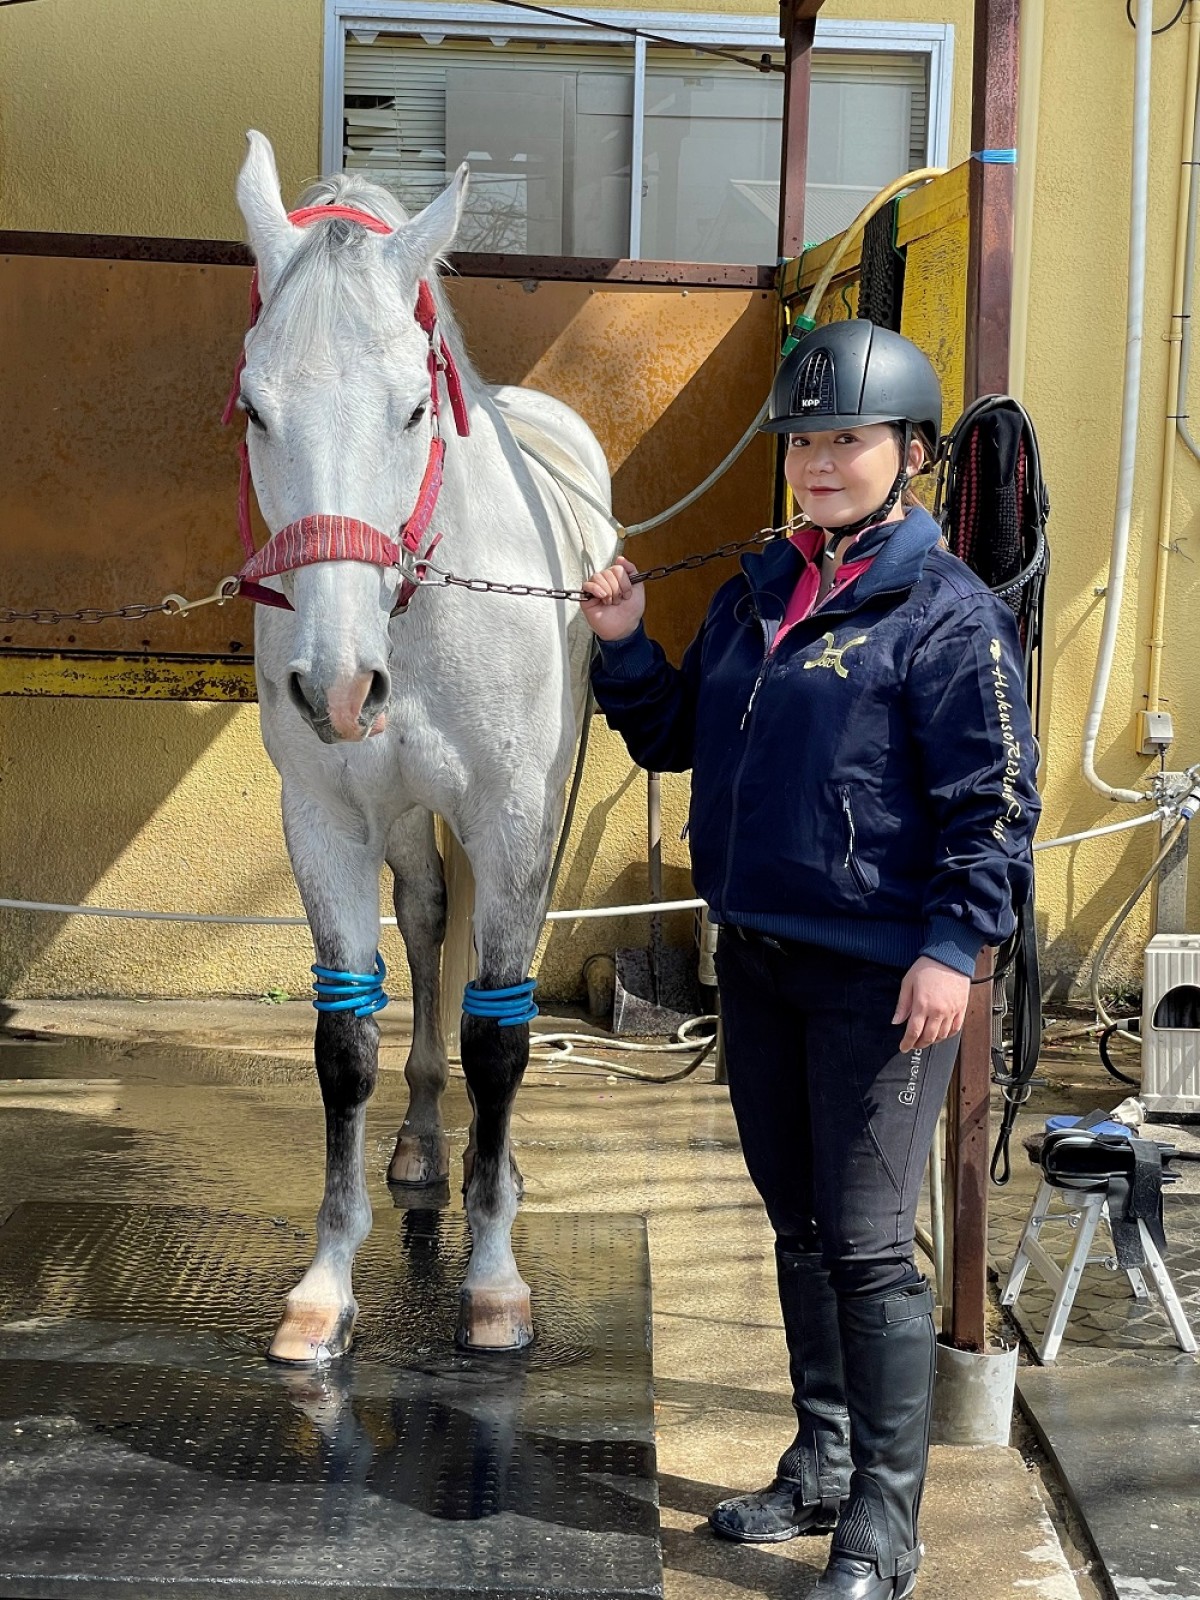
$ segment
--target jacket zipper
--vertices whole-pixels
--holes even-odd
[[[748,757],[748,740],[743,745],[731,787],[730,800],[730,823],[727,842],[723,891],[723,902],[728,904],[733,852],[737,822],[737,806],[741,783]],[[740,724],[740,731],[745,731],[759,691],[769,669],[771,657],[769,636],[752,591],[752,602],[755,607],[755,616],[763,635],[764,655],[752,691]]]
[[[856,828],[849,787],[842,787],[841,792],[842,807],[846,822],[847,832],[847,847],[843,865],[852,875],[860,891],[865,894],[869,892],[869,887],[864,870],[856,852]]]

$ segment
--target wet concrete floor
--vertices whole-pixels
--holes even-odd
[[[792,1431],[783,1340],[773,1281],[769,1231],[742,1165],[727,1096],[705,1065],[699,1077],[666,1087],[634,1083],[587,1067],[532,1066],[513,1121],[529,1211],[637,1213],[647,1217],[653,1285],[654,1372],[665,1589],[668,1600],[802,1600],[824,1564],[823,1540],[752,1550],[715,1541],[704,1525],[708,1510],[721,1494],[763,1483]],[[0,1218],[26,1200],[181,1206],[262,1216],[312,1217],[320,1198],[323,1124],[316,1084],[305,1062],[312,1015],[307,1006],[255,1007],[252,1002],[168,1004],[12,1002],[0,1040]],[[933,1453],[922,1525],[928,1552],[918,1593],[926,1600],[986,1600],[1018,1591],[1047,1600],[1073,1600],[1096,1591],[1078,1584],[1038,1491],[1037,1480],[1016,1449],[937,1449]],[[406,1030],[401,1006],[387,1012],[383,1069],[367,1118],[368,1159],[377,1211],[392,1205],[383,1177],[407,1096],[401,1072]],[[455,1070],[445,1104],[454,1162],[465,1144],[469,1113],[463,1080]],[[637,1064],[654,1072],[664,1063],[650,1056]]]

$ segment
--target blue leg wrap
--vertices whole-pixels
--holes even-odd
[[[463,1009],[467,1015],[495,1020],[500,1026],[512,1026],[530,1022],[539,1015],[539,1009],[532,999],[537,981],[531,978],[522,983],[511,987],[495,989],[481,989],[469,981],[464,990]]]
[[[317,995],[313,1002],[314,1008],[321,1012],[335,1012],[352,1011],[356,1017],[366,1017],[384,1008],[389,1002],[382,986],[387,975],[382,956],[377,951],[374,972],[370,974],[350,973],[315,965],[310,968],[315,976],[314,989]]]

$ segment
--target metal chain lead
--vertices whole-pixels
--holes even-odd
[[[476,593],[491,593],[581,602],[594,598],[582,590],[465,578],[425,561],[420,565],[435,576],[421,576],[415,580],[425,586],[452,586]],[[724,559],[787,536],[803,523],[801,518],[794,518],[783,526],[761,529],[749,538],[730,541],[709,552],[691,555],[673,563],[654,566],[631,575],[631,583],[638,584],[659,580],[680,571],[697,569],[717,559]]]
[[[212,594],[193,601],[175,593],[169,594],[157,603],[137,603],[110,610],[89,607],[73,611],[60,611],[50,608],[38,608],[30,610],[0,609],[0,625],[23,622],[46,625],[66,623],[98,623],[110,620],[139,621],[153,615],[184,615],[200,607],[211,604],[221,605],[237,596],[242,582],[236,575],[223,578]]]
[[[213,594],[192,602],[177,594],[170,594],[157,603],[139,603],[109,610],[85,608],[69,612],[44,607],[28,610],[0,609],[0,625],[27,623],[44,625],[101,623],[110,620],[139,621],[155,614],[182,615],[207,604],[222,604],[238,595],[241,580],[229,576],[220,582]],[[477,578],[464,578],[422,559],[414,572],[402,567],[405,576],[420,586],[455,587],[475,593],[488,593],[579,602],[593,598],[582,590],[503,582]],[[706,553],[690,555],[675,562],[651,567],[632,575],[631,582],[638,584],[659,580],[680,571],[697,569],[715,560],[725,559],[789,535],[804,522],[799,516],[778,527],[761,529],[749,538],[729,541]]]

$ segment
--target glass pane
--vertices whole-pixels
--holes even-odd
[[[648,259],[741,263],[773,262],[776,258],[783,82],[781,74],[758,74],[688,52],[648,51],[646,79],[641,255]]]
[[[840,76],[824,77],[814,72],[811,88],[809,155],[806,189],[805,238],[818,242],[843,230],[881,187],[910,169],[913,89],[909,83]]]
[[[628,253],[633,84],[633,47],[579,47],[549,43],[448,39],[434,41],[382,34],[368,44],[347,40],[345,110],[346,168],[366,172],[392,189],[411,212],[421,207],[444,187],[461,161],[468,161],[472,171],[467,206],[456,249],[511,254],[624,256]]]

